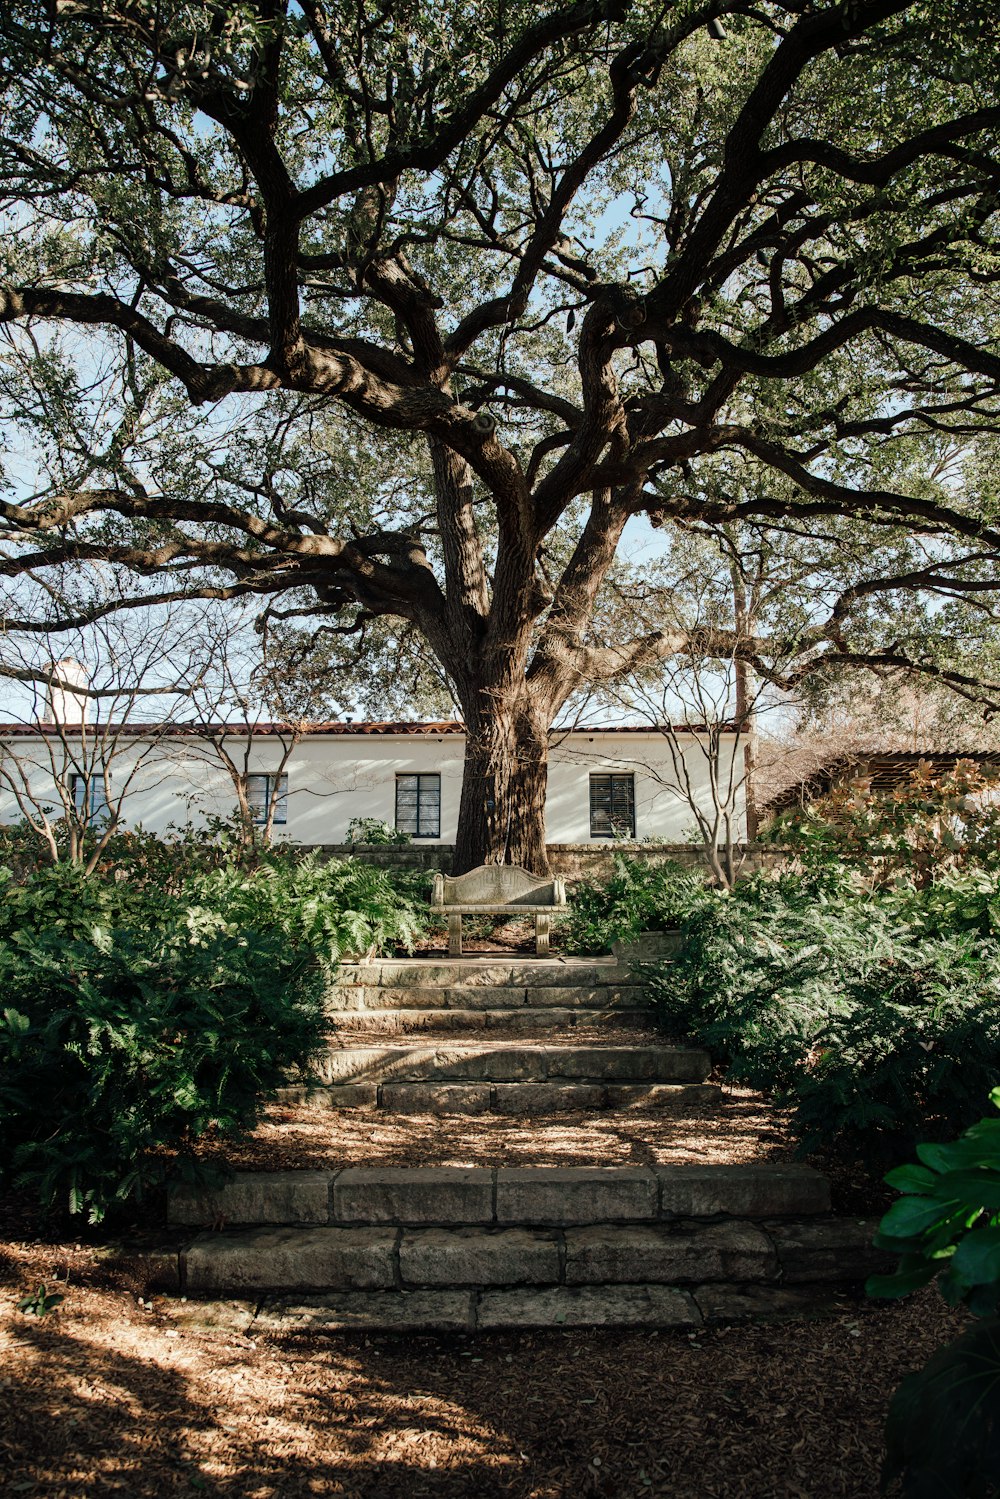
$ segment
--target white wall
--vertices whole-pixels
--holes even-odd
[[[287,824],[275,828],[275,836],[303,843],[340,843],[346,841],[348,824],[355,818],[375,818],[393,824],[395,815],[395,776],[400,773],[433,772],[441,775],[441,839],[419,841],[451,843],[455,839],[462,778],[464,743],[461,734],[358,735],[306,736],[293,750],[284,769],[288,777]],[[547,812],[548,841],[555,843],[602,843],[608,840],[590,838],[589,774],[628,771],[635,775],[636,835],[639,840],[683,842],[695,823],[690,807],[676,790],[676,778],[667,742],[659,733],[603,732],[569,734],[554,743],[551,755]],[[157,832],[211,815],[229,817],[237,801],[230,776],[209,747],[181,736],[165,738],[146,752],[122,805],[124,823]],[[38,741],[21,736],[6,741],[23,763],[33,759],[32,787],[35,795],[56,805],[46,748]],[[251,745],[246,764],[250,772],[276,771],[283,752],[278,739],[262,735]],[[703,750],[694,736],[687,736],[685,758],[700,795],[708,799],[708,777]],[[112,767],[113,793],[131,775],[144,750],[133,741],[121,750]],[[20,815],[10,790],[0,783],[0,823],[16,822]],[[228,748],[241,765],[246,744],[234,739]]]

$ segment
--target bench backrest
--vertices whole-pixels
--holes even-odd
[[[431,899],[433,906],[464,905],[504,906],[529,905],[566,905],[565,882],[560,878],[540,878],[517,866],[497,865],[484,865],[456,877],[435,874]]]

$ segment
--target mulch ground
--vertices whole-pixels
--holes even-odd
[[[601,1331],[433,1337],[341,1336],[269,1340],[199,1327],[178,1303],[145,1292],[142,1272],[104,1260],[97,1245],[64,1241],[40,1224],[24,1201],[0,1202],[0,1492],[57,1499],[103,1496],[213,1495],[223,1499],[295,1499],[322,1494],[371,1499],[859,1499],[877,1499],[885,1409],[894,1386],[964,1325],[932,1290],[890,1306],[850,1301],[825,1318],[688,1333]],[[277,1169],[366,1164],[640,1164],[787,1159],[794,1149],[785,1118],[747,1090],[728,1090],[724,1114],[674,1119],[654,1113],[569,1115],[543,1120],[378,1115],[275,1108],[243,1145],[206,1141],[201,1150],[238,1168]],[[838,1206],[850,1212],[880,1211],[883,1192],[843,1167],[833,1177]],[[17,1300],[43,1283],[65,1294],[63,1305],[43,1320],[17,1311]]]
[[[198,1148],[201,1155],[227,1161],[237,1169],[276,1170],[299,1168],[326,1169],[340,1166],[403,1165],[652,1165],[677,1161],[731,1163],[778,1159],[790,1156],[794,1149],[785,1118],[756,1093],[727,1088],[722,1112],[687,1110],[682,1118],[655,1111],[584,1111],[538,1117],[399,1115],[366,1110],[271,1107],[260,1126],[242,1144],[205,1137]]]
[[[176,1319],[166,1298],[141,1299],[125,1273],[106,1271],[86,1246],[8,1243],[0,1301],[0,1490],[63,1499],[102,1495],[212,1495],[246,1499],[330,1495],[367,1499],[569,1499],[596,1495],[606,1499],[876,1499],[886,1404],[895,1384],[963,1325],[932,1291],[890,1308],[854,1303],[820,1320],[715,1330],[703,1333],[571,1332],[393,1339],[386,1336],[269,1341],[195,1329]],[[42,1279],[66,1293],[63,1307],[42,1321],[16,1311],[16,1299]]]

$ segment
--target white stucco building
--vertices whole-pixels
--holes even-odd
[[[96,818],[109,800],[123,824],[164,834],[171,826],[231,815],[237,802],[234,774],[243,775],[250,804],[261,821],[268,797],[275,797],[274,838],[321,845],[345,843],[352,820],[376,819],[409,832],[414,842],[450,844],[455,838],[463,769],[464,731],[460,723],[345,723],[317,725],[297,739],[283,725],[257,725],[250,734],[233,725],[200,726],[0,725],[0,824],[16,822],[24,814],[14,790],[59,814],[59,784],[81,810],[85,801]],[[611,727],[553,733],[546,812],[548,840],[560,844],[605,844],[614,837],[670,843],[684,843],[695,825],[689,796],[711,805],[711,741],[706,733],[687,729],[671,738],[654,728]],[[741,779],[736,736],[726,732],[717,739],[714,768],[724,787]]]

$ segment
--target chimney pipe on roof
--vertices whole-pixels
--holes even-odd
[[[89,685],[89,679],[85,668],[73,658],[66,658],[51,665],[51,679],[46,691],[47,705],[51,721],[59,725],[70,726],[82,725],[89,721],[91,700],[81,688],[86,689]]]

